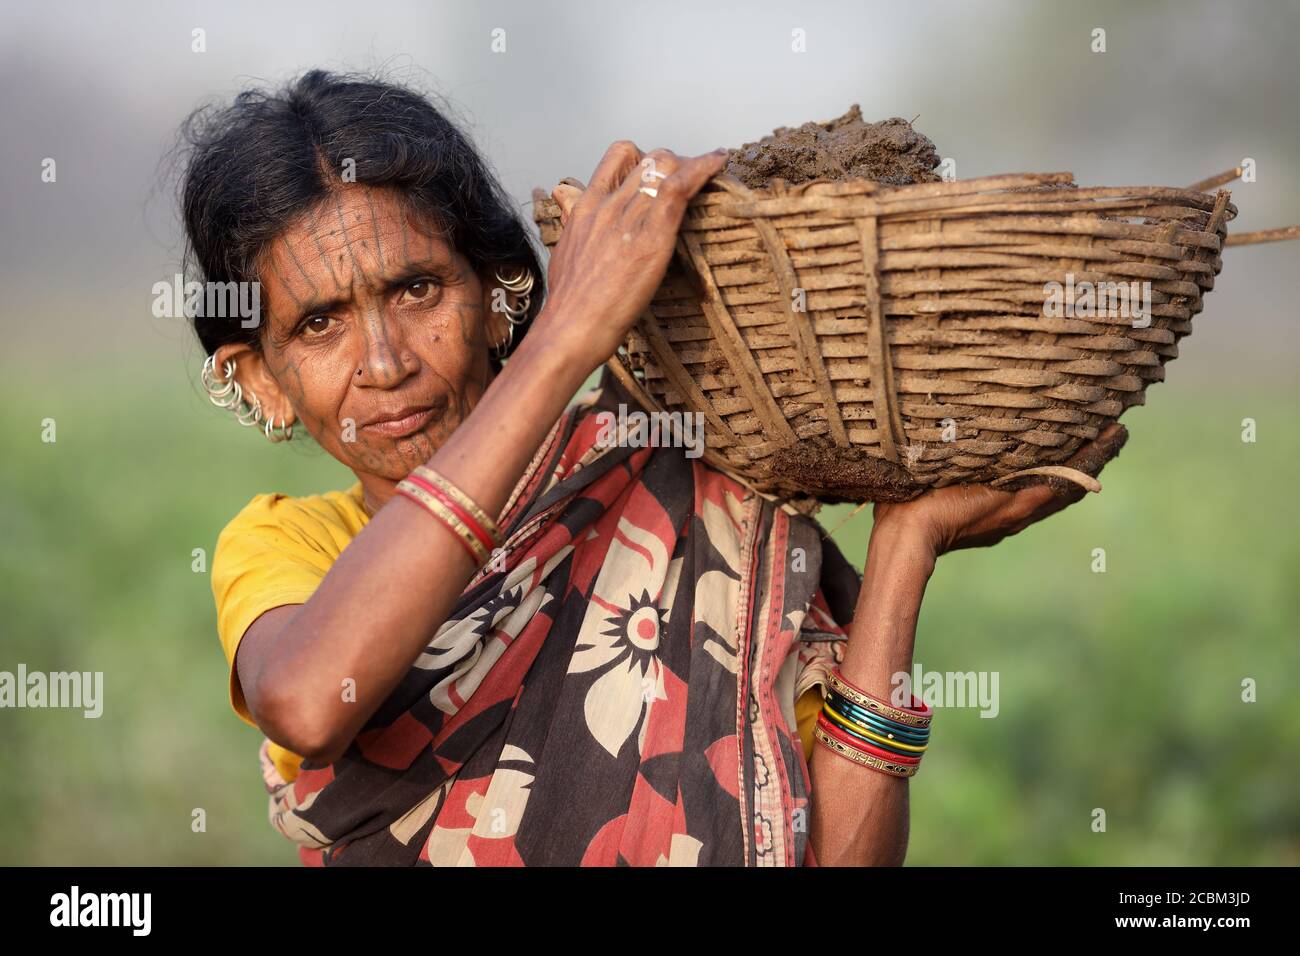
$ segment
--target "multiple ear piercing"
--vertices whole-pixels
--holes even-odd
[[[513,343],[515,326],[524,324],[530,305],[530,294],[534,284],[534,279],[530,270],[525,265],[518,275],[508,278],[502,276],[500,270],[496,270],[495,277],[501,287],[515,294],[518,300],[513,307],[507,303],[502,308],[508,323],[506,339],[494,348],[494,355],[499,360],[505,358],[509,353]]]
[[[281,415],[277,426],[275,416],[266,417],[259,398],[250,392],[247,396],[234,376],[236,365],[234,359],[226,360],[222,366],[222,379],[217,377],[215,353],[206,357],[201,374],[202,383],[213,405],[234,412],[237,421],[244,426],[261,426],[266,438],[273,443],[292,439],[293,426]],[[504,277],[498,269],[494,275],[501,287],[514,294],[517,300],[513,306],[507,303],[502,308],[508,324],[506,340],[494,347],[494,355],[499,360],[507,357],[513,345],[515,327],[524,324],[527,320],[534,280],[531,272],[525,265],[516,276]]]
[[[223,363],[223,379],[217,379],[215,355],[209,355],[204,362],[201,375],[203,385],[211,402],[216,406],[234,412],[237,421],[243,426],[256,426],[260,424],[267,439],[274,443],[293,439],[293,425],[281,416],[277,427],[275,415],[266,418],[258,397],[249,393],[251,400],[244,395],[241,385],[234,379],[235,363],[232,359]]]

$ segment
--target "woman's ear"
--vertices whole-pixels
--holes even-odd
[[[499,303],[503,303],[513,308],[517,306],[519,297],[503,288],[491,277],[483,282],[484,294],[485,336],[488,348],[494,352],[508,341],[509,331],[509,322],[505,312],[500,310]]]
[[[262,353],[246,343],[232,343],[218,347],[213,356],[218,379],[224,381],[226,362],[234,362],[234,379],[239,385],[245,402],[252,408],[255,399],[260,406],[263,420],[273,419],[276,427],[292,424],[297,419],[291,404],[271,372]]]

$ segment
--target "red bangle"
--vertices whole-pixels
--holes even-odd
[[[466,527],[457,528],[452,522],[458,520],[448,509],[444,515],[436,509],[442,507],[441,502],[430,495],[421,487],[412,484],[412,490],[405,489],[400,482],[395,492],[418,505],[453,534],[461,545],[470,555],[476,567],[480,567],[487,562],[488,556],[471,531]],[[431,500],[426,501],[417,496],[423,494]]]
[[[458,517],[475,536],[489,553],[496,547],[496,542],[470,513],[441,489],[432,484],[414,472],[407,476],[407,480],[419,486],[435,497]]]
[[[883,758],[862,749],[855,743],[847,742],[843,738],[826,729],[824,722],[819,721],[814,730],[814,737],[816,741],[839,756],[856,764],[894,777],[909,778],[916,775],[919,770],[919,764],[900,761],[892,757]]]

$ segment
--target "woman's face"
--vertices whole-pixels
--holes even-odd
[[[425,462],[472,410],[492,379],[488,352],[506,333],[504,316],[491,310],[491,290],[433,225],[408,212],[391,191],[357,185],[339,189],[313,211],[293,223],[264,253],[259,270],[265,327],[261,355],[244,346],[228,346],[217,354],[218,368],[227,357],[235,357],[242,387],[258,396],[266,413],[300,423],[324,449],[359,475],[369,499],[386,499],[394,483]]]

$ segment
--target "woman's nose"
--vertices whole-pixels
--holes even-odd
[[[386,321],[380,315],[367,321],[363,357],[356,375],[359,384],[385,388],[392,388],[418,369],[418,360],[410,350],[406,348],[397,323]]]

